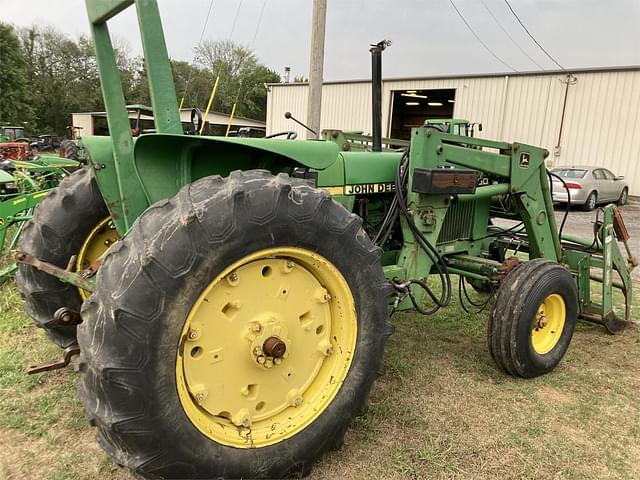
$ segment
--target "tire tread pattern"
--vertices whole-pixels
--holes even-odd
[[[382,371],[384,343],[393,330],[387,311],[388,284],[384,279],[380,265],[381,252],[362,231],[360,218],[349,213],[325,192],[282,174],[274,176],[268,171],[234,171],[225,179],[218,176],[206,177],[184,187],[174,198],[154,204],[140,216],[129,234],[108,252],[98,273],[96,290],[83,307],[79,338],[81,344],[79,395],[92,425],[96,425],[98,441],[116,462],[143,478],[246,478],[248,473],[254,478],[293,478],[308,474],[314,461],[324,452],[341,445],[347,427],[353,417],[366,411],[367,396],[375,377]],[[245,451],[223,447],[225,458],[211,459],[194,445],[178,445],[155,427],[163,421],[157,404],[177,396],[168,381],[151,395],[145,382],[152,360],[152,332],[157,329],[165,308],[188,308],[175,303],[188,301],[176,297],[166,286],[182,282],[202,288],[211,280],[198,266],[211,251],[226,252],[225,247],[244,225],[261,226],[269,224],[295,229],[299,244],[309,246],[323,241],[323,250],[342,249],[352,255],[359,266],[348,280],[359,308],[370,316],[359,328],[366,342],[368,365],[358,363],[358,349],[353,360],[362,389],[351,391],[345,382],[338,395],[349,399],[344,408],[330,413],[336,427],[322,438],[306,438],[327,412],[293,439],[300,437],[306,446],[304,453],[289,441],[255,450],[253,456],[241,455]],[[139,302],[133,292],[155,292],[156,302]],[[169,360],[166,375],[173,375],[174,362]],[[325,232],[317,232],[318,225],[325,225]],[[197,438],[202,435],[189,423]],[[188,422],[184,416],[171,421]],[[164,249],[178,254],[162,254]],[[368,295],[363,295],[365,280]]]
[[[529,339],[519,338],[518,329],[521,325],[524,308],[530,307],[530,298],[544,288],[548,288],[544,283],[550,279],[563,283],[568,288],[567,309],[566,329],[568,329],[565,345],[564,340],[555,348],[561,349],[560,359],[568,346],[574,328],[577,304],[577,295],[574,282],[569,273],[558,263],[541,258],[537,258],[521,264],[509,273],[498,290],[494,307],[487,326],[487,341],[490,354],[498,367],[504,372],[516,377],[530,378],[551,370],[555,365],[548,368],[532,368],[523,356],[522,342]]]
[[[25,226],[19,240],[18,249],[64,269],[72,256],[78,252],[87,235],[99,221],[107,217],[109,213],[96,184],[92,171],[87,168],[81,168],[64,179],[35,209],[33,217]],[[25,301],[25,309],[38,327],[44,328],[46,334],[54,342],[64,349],[76,341],[76,326],[60,326],[53,323],[53,315],[57,309],[64,306],[80,312],[82,300],[76,287],[61,282],[54,277],[22,263],[18,268],[16,279],[18,286]]]

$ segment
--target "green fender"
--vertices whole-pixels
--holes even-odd
[[[124,233],[120,220],[124,212],[141,212],[155,202],[172,197],[184,186],[200,178],[216,174],[226,176],[234,170],[265,169],[275,173],[290,173],[294,167],[304,167],[316,170],[324,170],[336,162],[339,150],[335,143],[324,141],[296,141],[277,139],[206,137],[168,134],[147,134],[134,139],[134,166],[133,171],[123,162],[115,166],[111,137],[83,137],[82,142],[89,154],[90,163],[94,166],[99,187],[113,216],[120,233]],[[146,205],[140,205],[139,196],[134,200],[125,193],[121,199],[118,176],[136,176],[146,199]]]
[[[183,186],[199,178],[216,174],[226,176],[233,170],[266,169],[274,173],[289,172],[294,165],[320,170],[324,170],[336,161],[338,154],[338,146],[331,142],[319,141],[298,141],[270,139],[213,137],[160,134],[152,134],[139,137],[135,143],[134,154],[137,170],[147,196],[151,203],[174,195]]]

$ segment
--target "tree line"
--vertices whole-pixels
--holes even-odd
[[[24,126],[28,135],[45,134],[64,135],[74,112],[105,111],[92,39],[82,35],[76,40],[52,27],[17,28],[9,24],[0,23],[0,124],[9,123]],[[251,49],[233,42],[208,40],[196,47],[193,62],[171,60],[178,101],[184,96],[183,107],[206,107],[216,76],[220,78],[212,110],[229,114],[237,98],[236,115],[261,120],[266,118],[266,92],[264,84],[281,81],[278,74],[261,63]],[[130,54],[125,45],[116,45],[116,58],[127,103],[150,105],[147,77],[143,58]]]

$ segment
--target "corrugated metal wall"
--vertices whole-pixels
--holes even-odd
[[[388,80],[383,82],[383,134],[388,135],[392,92],[396,90],[456,88],[454,116],[483,123],[484,130],[478,136],[512,142],[516,141],[541,146],[552,152],[548,160],[550,166],[581,164],[603,166],[626,178],[632,195],[640,195],[640,69],[632,70],[579,72],[575,73],[576,81],[569,87],[560,149],[556,149],[566,85],[566,76],[558,74],[397,80]],[[321,128],[371,131],[371,88],[368,82],[326,83],[323,90]],[[268,96],[267,133],[290,130],[298,131],[299,138],[305,138],[304,129],[284,117],[284,112],[288,111],[305,122],[308,88],[306,84],[271,85]]]

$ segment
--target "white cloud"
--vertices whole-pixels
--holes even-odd
[[[384,56],[384,76],[389,77],[503,71],[504,67],[481,48],[445,0],[408,0],[384,1],[328,0],[328,12],[325,66],[325,79],[367,78],[369,74],[368,44],[390,37],[394,42]],[[533,33],[552,54],[567,67],[640,64],[640,44],[637,40],[637,26],[640,22],[640,3],[636,0],[511,0],[512,5]],[[255,48],[260,60],[281,74],[285,66],[292,66],[292,75],[307,75],[309,59],[311,0],[267,0],[266,10]],[[0,0],[0,20],[22,26],[37,24],[51,25],[73,37],[90,33],[83,0]],[[189,60],[201,30],[210,0],[159,0],[170,56]],[[532,63],[513,46],[476,0],[455,0],[456,4],[486,43],[517,69],[532,70]],[[239,0],[214,0],[213,12],[205,38],[220,39],[228,37]],[[511,17],[502,0],[484,0],[527,52],[542,64],[551,68],[552,64],[540,53]],[[245,44],[251,42],[263,0],[244,0],[233,40]],[[138,54],[141,50],[134,13],[131,8],[111,23],[113,36],[124,40]]]

